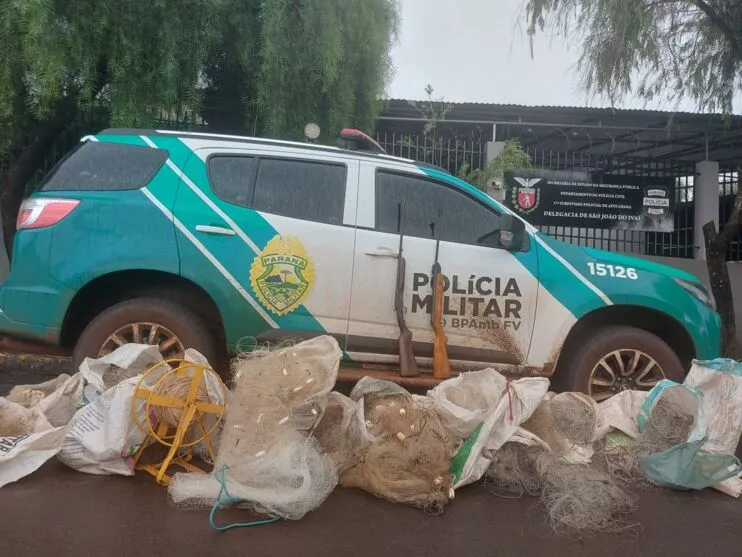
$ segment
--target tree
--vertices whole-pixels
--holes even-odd
[[[398,35],[398,0],[229,0],[230,7],[225,13],[224,35],[219,48],[208,58],[206,66],[206,96],[204,115],[209,123],[223,129],[246,129],[251,133],[289,139],[303,139],[303,127],[310,121],[317,123],[323,132],[321,140],[325,142],[343,127],[369,128],[373,126],[392,73],[391,48]]]
[[[504,179],[504,171],[510,169],[524,169],[532,167],[530,156],[517,140],[506,140],[503,146],[503,150],[483,169],[471,169],[468,163],[464,164],[459,172],[459,177],[477,187],[489,195],[494,196],[505,188]]]
[[[706,223],[703,227],[707,264],[713,296],[723,324],[722,339],[722,352],[725,356],[736,358],[741,356],[737,341],[734,299],[726,259],[729,243],[734,239],[742,224],[742,166],[737,171],[738,187],[730,217],[720,232],[716,232],[716,227],[713,221]]]
[[[25,185],[46,156],[58,136],[75,121],[81,112],[104,105],[113,125],[143,125],[153,121],[165,108],[195,106],[198,101],[196,86],[202,61],[219,33],[211,14],[220,0],[164,0],[160,2],[133,1],[129,2],[40,0],[29,2],[0,0],[0,81],[0,153],[7,162],[0,184],[0,201],[5,239],[10,255],[17,211],[25,191]]]
[[[661,98],[677,103],[684,98],[693,99],[700,110],[718,111],[728,116],[733,110],[733,97],[742,87],[742,2],[729,0],[526,0],[526,13],[531,37],[548,27],[554,28],[568,40],[579,45],[580,85],[589,93],[605,94],[614,104],[631,92],[646,100]],[[704,225],[707,261],[714,296],[722,318],[722,355],[737,358],[737,352],[732,294],[726,262],[726,253],[730,241],[738,235],[742,221],[742,187],[736,194],[733,213],[719,234],[713,222]]]
[[[345,126],[369,127],[373,122],[391,72],[390,50],[397,31],[397,0],[172,0],[115,2],[111,0],[35,0],[31,2],[0,0],[0,147],[0,170],[0,206],[6,243],[10,254],[16,216],[28,182],[62,132],[91,110],[101,110],[110,126],[150,127],[164,115],[203,115],[218,130],[241,131],[284,138],[300,138],[305,123],[318,122],[327,137]]]

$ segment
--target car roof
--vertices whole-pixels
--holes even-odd
[[[164,136],[210,140],[217,142],[237,142],[298,148],[322,152],[341,153],[355,156],[386,160],[420,166],[432,166],[420,161],[372,152],[342,148],[340,147],[266,138],[247,136],[197,132],[190,132],[175,130],[155,129],[119,128],[108,128],[101,131],[98,135],[111,135]],[[444,168],[434,167],[445,172]]]

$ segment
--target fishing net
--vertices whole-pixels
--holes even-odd
[[[339,392],[331,392],[328,396],[326,407],[322,418],[313,431],[314,436],[327,454],[332,458],[337,472],[341,474],[356,464],[367,447],[369,440],[360,405]]]
[[[173,373],[165,376],[155,384],[152,390],[154,394],[182,400],[185,400],[191,388],[192,380],[192,376],[188,375],[179,376]],[[156,405],[152,405],[151,409],[156,422],[167,424],[168,426],[177,428],[180,422],[182,413],[182,409]],[[205,384],[202,381],[197,388],[196,401],[208,401],[209,399]]]
[[[541,504],[545,507],[552,529],[556,532],[605,532],[622,530],[633,525],[624,520],[622,516],[635,510],[635,502],[631,495],[623,489],[619,482],[607,473],[590,465],[571,463],[557,457],[541,446],[507,442],[496,454],[486,476],[486,481],[497,495],[506,497],[539,496]]]
[[[539,476],[536,465],[537,459],[544,452],[543,448],[536,445],[524,445],[519,443],[507,442],[495,453],[492,463],[485,476],[486,485],[491,486],[493,493],[505,497],[538,496],[543,488],[543,478]]]
[[[644,430],[633,440],[621,434],[612,434],[601,440],[601,464],[608,473],[636,487],[649,487],[653,485],[646,480],[640,468],[640,459],[649,455],[659,453],[686,442],[694,425],[694,418],[683,405],[660,396],[647,420]]]
[[[224,459],[217,462],[214,474],[175,474],[169,488],[170,501],[181,510],[195,510],[236,503],[241,507],[262,514],[293,520],[300,519],[320,505],[329,495],[337,484],[337,475],[332,460],[322,452],[316,440],[302,432],[279,426],[270,438],[266,449],[238,458],[233,457],[237,451],[233,451],[231,459]],[[225,501],[221,498],[222,493],[228,497]]]
[[[454,440],[450,438],[434,409],[395,384],[366,377],[359,381],[350,396],[361,405],[370,441],[358,463],[341,474],[340,481],[343,486],[360,488],[388,501],[419,507],[432,514],[440,514],[453,495],[452,487],[453,477],[448,469],[454,448]]]
[[[200,508],[222,503],[240,501],[242,505],[257,512],[296,521],[323,502],[337,484],[337,475],[333,461],[309,433],[323,415],[328,394],[335,382],[342,353],[336,341],[330,336],[322,336],[295,345],[274,350],[261,350],[241,357],[234,364],[233,390],[220,441],[213,475],[189,474],[176,474],[169,488],[170,501],[180,508]]]
[[[570,462],[581,463],[588,463],[593,454],[592,442],[602,425],[602,417],[598,405],[588,397],[578,393],[566,392],[555,395],[550,392],[539,405],[530,418],[522,424],[523,428],[536,436],[548,445],[551,453]]]
[[[609,474],[593,466],[566,462],[547,453],[538,460],[538,474],[544,478],[544,489],[542,495],[542,502],[548,513],[552,529],[557,532],[617,532],[637,525],[625,520],[625,516],[635,510],[635,498],[623,488],[620,481]]]
[[[586,397],[581,396],[577,393],[561,393],[551,400],[551,412],[556,426],[571,443],[585,445],[591,443],[598,425],[597,406]]]

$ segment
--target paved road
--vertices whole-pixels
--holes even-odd
[[[442,516],[430,517],[417,510],[387,503],[360,491],[338,488],[320,508],[300,521],[218,533],[210,529],[207,512],[175,510],[168,502],[166,490],[144,473],[132,478],[92,476],[75,472],[52,460],[35,474],[0,490],[0,554],[15,557],[149,555],[168,557],[252,555],[301,556],[447,556],[603,556],[742,556],[742,501],[708,490],[701,493],[680,493],[656,489],[641,493],[638,511],[632,516],[641,526],[619,534],[589,536],[583,539],[552,534],[535,499],[504,499],[493,496],[482,483],[463,488]],[[236,510],[223,514],[224,520],[245,520],[245,512]],[[19,375],[25,383],[47,378]],[[0,385],[8,383],[8,374],[0,375]]]

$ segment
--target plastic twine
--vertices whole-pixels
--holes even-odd
[[[220,485],[220,490],[216,501],[212,507],[209,517],[209,521],[211,528],[217,531],[226,531],[235,528],[259,526],[270,524],[280,521],[280,518],[274,518],[241,523],[239,522],[222,526],[216,526],[214,519],[217,509],[223,506],[231,505],[237,503],[251,503],[246,499],[231,496],[226,486],[225,474],[226,466],[223,466],[215,475],[215,476]]]

